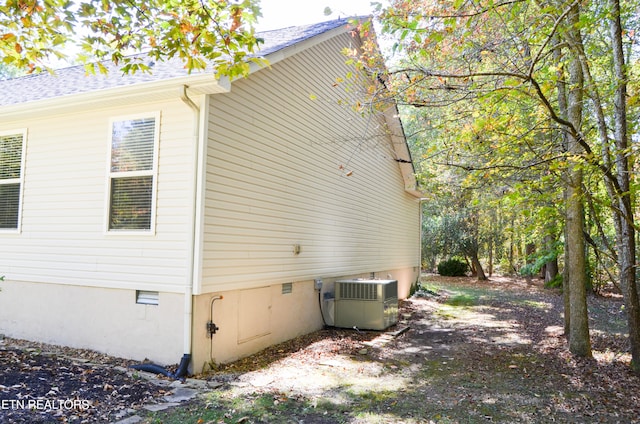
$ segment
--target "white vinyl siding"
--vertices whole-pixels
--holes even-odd
[[[159,114],[148,116],[114,119],[111,124],[108,190],[109,200],[108,223],[108,231],[145,231],[153,234],[155,211],[155,186],[157,167],[156,163],[159,128]]]
[[[246,288],[269,284],[419,266],[419,214],[418,199],[404,191],[404,182],[381,114],[362,114],[352,109],[361,86],[351,79],[350,93],[335,80],[354,70],[345,64],[346,58],[339,53],[352,37],[344,35],[338,39],[323,43],[255,74],[248,80],[236,82],[230,94],[212,96],[210,107],[206,208],[203,263],[202,292],[235,288]],[[300,245],[300,254],[294,255],[294,245]]]
[[[117,108],[89,110],[82,113],[44,117],[28,121],[0,122],[0,131],[28,127],[27,165],[25,175],[20,237],[2,237],[0,244],[0,270],[9,280],[182,293],[187,283],[192,213],[193,149],[193,112],[180,99],[135,106],[122,105]],[[105,232],[109,197],[106,180],[110,165],[110,146],[108,139],[112,130],[112,117],[147,117],[149,111],[159,111],[157,129],[159,133],[156,159],[158,172],[156,184],[156,205],[154,233],[121,230],[115,235]]]
[[[20,227],[21,208],[23,185],[24,166],[26,146],[25,137],[26,131],[21,130],[13,132],[0,133],[0,232],[13,231],[18,231]]]

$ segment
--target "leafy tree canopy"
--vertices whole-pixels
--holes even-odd
[[[151,70],[136,53],[145,52],[155,60],[179,58],[189,71],[204,69],[209,64],[213,65],[218,76],[232,77],[246,75],[249,70],[248,61],[257,60],[249,57],[258,44],[253,25],[260,14],[257,0],[147,0],[143,2],[128,0],[82,0],[75,2],[68,0],[8,0],[0,6],[0,65],[37,73],[48,68],[47,64],[56,59],[73,60],[86,64],[88,72],[106,72],[106,68],[98,61],[111,60],[125,73]]]

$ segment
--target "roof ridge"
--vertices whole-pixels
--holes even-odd
[[[304,38],[308,38],[350,22],[352,20],[365,19],[369,16],[351,16],[353,17],[339,18],[321,22],[302,25],[297,25],[275,29],[255,32],[259,38],[267,34],[277,34],[286,31],[299,30],[303,28],[308,29],[325,29],[319,32],[311,31],[313,33]],[[12,78],[8,78],[0,81],[10,81],[14,80],[38,77],[45,75],[51,75],[51,72],[44,71],[40,73],[22,75]],[[53,69],[54,74],[71,69],[86,69],[86,65],[80,64],[74,64]],[[124,57],[132,57],[139,56],[143,58],[148,55],[148,51],[143,51],[136,53],[132,53]],[[110,65],[109,67],[116,67],[111,60],[105,60],[94,62]],[[158,60],[166,63],[179,60],[174,58],[166,60]],[[152,59],[152,67],[156,61]]]
[[[0,81],[0,90],[3,94],[0,98],[0,108],[66,96],[145,83],[159,82],[170,79],[201,75],[206,71],[188,71],[180,59],[174,58],[163,60],[156,60],[149,56],[147,52],[141,52],[130,56],[139,56],[141,61],[148,61],[152,68],[152,72],[137,72],[133,74],[124,74],[118,71],[118,66],[107,60],[99,62],[106,66],[108,70],[107,74],[98,73],[88,76],[85,65],[73,65],[55,69],[53,74],[49,72],[43,72]],[[257,37],[262,38],[263,42],[254,56],[267,56],[279,51],[340,27],[355,19],[366,19],[370,17],[348,17],[315,23],[260,32],[255,33]]]

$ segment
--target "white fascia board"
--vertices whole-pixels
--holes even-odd
[[[56,115],[81,110],[85,110],[89,107],[106,107],[134,103],[164,100],[177,97],[178,88],[186,85],[189,89],[189,93],[193,95],[226,93],[231,90],[231,82],[226,78],[217,81],[212,74],[199,74],[150,82],[138,83],[46,99],[6,106],[0,108],[0,116],[3,121],[28,117],[48,115]]]
[[[404,131],[397,107],[394,104],[386,109],[383,113],[388,131],[393,150],[395,155],[395,159],[398,163],[405,186],[405,191],[417,197],[423,197],[423,194],[419,191],[413,163],[409,147],[405,137]]]

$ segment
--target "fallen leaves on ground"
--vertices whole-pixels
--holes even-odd
[[[496,277],[480,283],[472,278],[425,277],[420,294],[400,303],[401,323],[385,332],[329,328],[285,342],[233,363],[220,365],[199,378],[221,382],[213,397],[179,407],[205,422],[267,422],[271,419],[310,423],[360,423],[557,422],[640,423],[640,378],[630,371],[629,343],[624,328],[624,315],[620,297],[614,293],[589,298],[593,358],[582,358],[569,354],[563,332],[562,293],[517,279]],[[32,410],[2,409],[2,418],[11,422],[41,423],[46,422],[114,422],[117,415],[167,394],[160,387],[122,371],[130,362],[86,350],[78,350],[8,339],[0,344],[0,400],[25,399],[89,399],[91,408]],[[164,419],[170,412],[157,415],[145,422],[182,422]],[[409,331],[395,333],[405,326]]]
[[[0,421],[14,423],[42,423],[65,422],[90,423],[109,423],[135,409],[164,395],[162,388],[144,379],[137,378],[125,369],[131,362],[87,350],[73,349],[6,338],[0,345]]]

